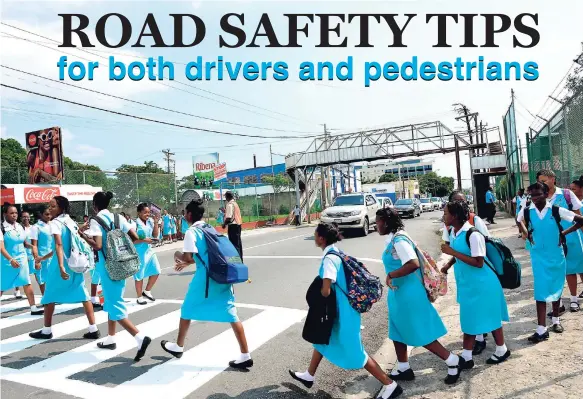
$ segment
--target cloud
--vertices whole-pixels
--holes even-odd
[[[87,158],[97,158],[102,157],[106,152],[101,148],[86,144],[76,144],[73,149],[74,156],[76,160],[83,160]]]
[[[0,129],[0,137],[3,139],[7,139],[11,138],[17,140],[24,148],[26,147],[24,138],[24,134],[20,134],[16,135],[9,133],[7,127],[5,126],[1,126]]]

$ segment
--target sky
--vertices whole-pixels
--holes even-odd
[[[175,155],[178,176],[192,174],[192,155],[217,152],[230,170],[251,168],[256,154],[258,166],[270,165],[270,143],[275,164],[284,162],[284,154],[306,150],[314,135],[322,134],[325,124],[332,134],[372,127],[385,127],[438,120],[453,130],[462,130],[465,124],[455,120],[454,103],[464,103],[489,127],[500,126],[510,103],[512,88],[516,94],[517,124],[522,139],[529,126],[540,127],[541,121],[532,116],[538,114],[548,119],[558,108],[558,104],[548,99],[548,95],[563,96],[562,80],[580,51],[583,38],[583,1],[565,0],[558,5],[547,1],[460,1],[456,0],[380,1],[230,1],[5,1],[1,3],[1,22],[47,37],[43,38],[0,24],[0,61],[2,65],[58,80],[57,61],[65,54],[70,61],[100,61],[94,81],[66,82],[118,96],[213,120],[160,110],[93,93],[1,68],[0,76],[2,83],[109,110],[205,129],[236,133],[231,136],[178,128],[142,121],[2,88],[0,122],[2,138],[13,137],[23,142],[24,133],[57,125],[63,128],[64,154],[77,161],[99,165],[103,170],[113,170],[121,164],[140,164],[150,159],[164,166],[162,149],[170,149]],[[355,24],[342,24],[341,34],[348,37],[349,48],[316,49],[319,24],[309,25],[309,38],[300,39],[303,48],[267,48],[265,39],[258,39],[259,48],[219,49],[220,17],[228,13],[244,13],[248,43],[251,39],[262,13],[267,13],[281,41],[287,43],[287,13],[382,13],[405,14],[419,14],[407,29],[404,38],[407,48],[388,48],[390,31],[384,26],[371,26],[371,39],[375,48],[356,48],[359,27]],[[483,56],[489,61],[537,61],[541,77],[535,81],[416,81],[377,81],[368,88],[363,87],[362,67],[366,61],[406,61],[413,57],[436,62],[462,57],[469,62]],[[513,17],[522,13],[539,13],[540,44],[530,49],[512,48],[513,31],[500,35],[497,48],[461,48],[463,25],[450,27],[448,37],[452,48],[434,48],[436,25],[425,24],[424,14],[433,13],[503,13]],[[214,62],[220,56],[229,61],[286,61],[291,68],[288,81],[188,81],[184,76],[183,65],[199,57]],[[202,43],[192,48],[167,49],[150,47],[151,41],[145,38],[143,48],[130,47],[136,40],[147,13],[153,13],[164,37],[169,41],[173,31],[171,13],[196,14],[206,23],[206,36]],[[127,62],[160,56],[175,63],[175,81],[108,81],[106,62],[100,55]],[[297,65],[303,61],[343,61],[349,56],[354,57],[355,79],[351,82],[302,82],[297,79]],[[122,48],[108,49],[96,42],[93,29],[100,16],[112,12],[122,13],[132,22],[133,32],[129,44]],[[50,39],[62,41],[62,22],[59,13],[82,13],[90,18],[89,38],[96,44],[91,54],[73,49],[59,49]],[[450,154],[434,156],[435,168],[442,175],[455,177],[455,157]],[[469,186],[469,159],[464,154],[462,165],[464,186]],[[113,43],[121,32],[115,22],[107,27],[107,35]],[[483,22],[481,18],[476,27],[476,43],[483,41]],[[499,140],[498,133],[490,133],[489,141]],[[268,138],[241,137],[242,134],[263,136]],[[283,140],[280,136],[303,137]],[[193,33],[192,28],[185,28],[185,34]]]

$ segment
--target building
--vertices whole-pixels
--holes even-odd
[[[285,163],[282,163],[271,166],[252,168],[237,171],[227,172],[227,180],[229,183],[244,184],[251,184],[262,183],[262,176],[269,176],[281,174],[286,174]]]
[[[385,174],[392,174],[399,177],[403,180],[412,180],[421,175],[434,171],[433,161],[423,161],[419,159],[414,159],[398,162],[363,165],[361,172],[361,177],[364,181],[373,183],[378,181],[381,176]]]

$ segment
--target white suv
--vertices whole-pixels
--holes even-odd
[[[433,203],[432,202],[431,198],[421,198],[420,201],[421,211],[424,212],[430,212],[434,210],[435,208]]]
[[[380,208],[379,203],[375,195],[371,193],[357,193],[342,195],[336,198],[332,207],[327,208],[321,215],[321,221],[325,223],[336,223],[341,230],[356,229],[361,230],[364,236],[368,235],[370,226],[376,224],[376,211]]]

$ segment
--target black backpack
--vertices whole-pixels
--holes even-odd
[[[486,256],[483,261],[492,269],[499,279],[502,288],[509,289],[515,289],[521,286],[521,265],[514,257],[509,248],[498,238],[484,236],[486,244]],[[474,226],[466,232],[466,242],[469,248],[470,246],[470,236],[475,232],[479,232]]]
[[[564,251],[565,256],[567,256],[568,250],[566,239],[566,237],[562,234],[563,228],[561,224],[560,207],[556,205],[552,205],[552,215],[557,225],[559,232],[559,246],[563,245],[562,246]],[[524,222],[528,232],[528,239],[532,244],[532,233],[534,230],[531,224],[530,213],[530,206],[531,202],[527,201],[524,208]]]

